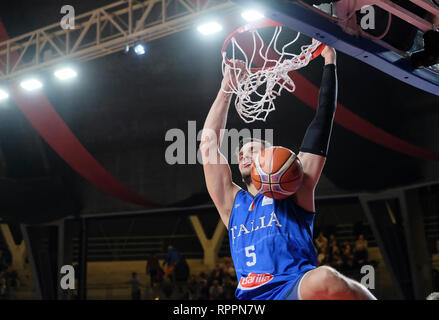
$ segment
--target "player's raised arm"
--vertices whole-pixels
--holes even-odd
[[[302,185],[293,197],[296,203],[303,208],[309,211],[315,211],[314,198],[314,191],[323,169],[325,162],[330,139],[337,102],[337,94],[338,90],[336,68],[336,51],[332,48],[326,47],[322,53],[325,60],[325,64],[322,79],[319,95],[319,104],[314,118],[307,130],[300,149],[298,156],[302,163],[304,171],[304,176]]]
[[[231,98],[231,93],[225,93],[223,89],[228,90],[232,80],[229,73],[227,72],[222,82],[221,87],[215,100],[209,112],[204,125],[201,139],[200,148],[203,160],[203,166],[206,184],[208,191],[225,225],[227,228],[235,197],[240,188],[233,182],[230,168],[226,158],[219,151],[223,135],[223,129],[225,129],[228,111]]]

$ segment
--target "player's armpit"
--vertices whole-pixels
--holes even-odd
[[[295,193],[291,196],[296,205],[306,210],[311,212],[315,212],[314,193],[314,188],[310,188],[306,185],[302,185],[296,193]]]
[[[326,161],[326,157],[306,152],[299,152],[298,157],[301,162],[303,168],[304,174],[303,180],[302,184],[314,189],[317,184],[319,180]]]
[[[206,141],[200,145],[200,149],[203,160],[203,167],[206,184],[209,194],[217,209],[224,224],[227,229],[236,194],[240,189],[240,187],[233,183],[231,171],[226,159],[219,151],[216,143],[210,143]]]
[[[315,211],[314,196],[314,191],[317,184],[320,178],[326,159],[326,157],[310,153],[305,152],[301,152],[297,155],[302,164],[304,174],[302,184],[299,189],[292,197],[296,204],[306,210],[314,212]]]

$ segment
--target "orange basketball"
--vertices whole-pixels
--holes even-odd
[[[303,170],[302,165],[295,153],[288,149],[283,147],[271,147],[261,151],[261,152],[253,162],[251,176],[252,182],[258,191],[260,193],[271,198],[278,199],[283,199],[288,197],[295,193],[300,188],[303,177]]]

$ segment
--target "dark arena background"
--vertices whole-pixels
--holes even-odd
[[[336,16],[335,9],[345,1],[259,1],[193,0],[40,0],[0,1],[0,286],[1,300],[233,300],[238,282],[229,247],[229,235],[207,191],[202,165],[197,157],[200,132],[222,82],[221,48],[228,35],[246,22],[242,12],[254,5],[268,18],[276,20],[288,28],[302,32],[296,51],[318,34],[337,50],[338,104],[326,164],[315,193],[316,211],[313,234],[319,265],[328,265],[367,286],[379,300],[424,300],[439,289],[439,67],[439,52],[429,48],[423,37],[429,22],[439,17],[439,7],[432,1],[384,1],[395,10],[403,10],[419,17],[411,23],[375,4],[376,29],[355,35],[349,33],[347,27],[326,19],[324,15]],[[276,109],[263,121],[244,123],[231,103],[226,127],[242,133],[262,131],[262,138],[272,135],[273,143],[298,152],[306,130],[314,116],[324,60],[319,57],[295,73],[295,93],[284,92],[276,100]],[[410,56],[416,52],[423,52],[433,56],[422,67],[410,65]],[[237,164],[231,164],[233,180],[244,188]],[[232,141],[224,151],[231,163],[235,157]],[[214,20],[220,27],[205,31],[202,27]],[[303,24],[297,23],[301,18],[301,10],[310,15]],[[353,18],[359,23],[364,13],[357,11]],[[388,15],[394,15],[388,26]]]

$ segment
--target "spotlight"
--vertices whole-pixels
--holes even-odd
[[[38,80],[33,78],[34,79],[29,79],[21,82],[20,85],[22,88],[28,91],[33,91],[38,89],[42,87],[42,83]]]
[[[141,55],[145,54],[146,51],[144,45],[142,44],[138,44],[134,46],[134,51],[137,55]]]
[[[216,22],[211,22],[209,23],[208,23],[198,26],[197,30],[204,35],[208,35],[216,33],[222,30],[223,29],[221,25]]]
[[[0,89],[0,101],[2,100],[6,100],[9,96],[9,94],[4,90]]]
[[[69,67],[65,67],[56,71],[54,74],[57,78],[61,80],[65,80],[73,78],[77,76],[77,75],[76,71]]]
[[[264,18],[264,15],[260,12],[256,10],[245,10],[241,15],[246,21],[251,22]]]

